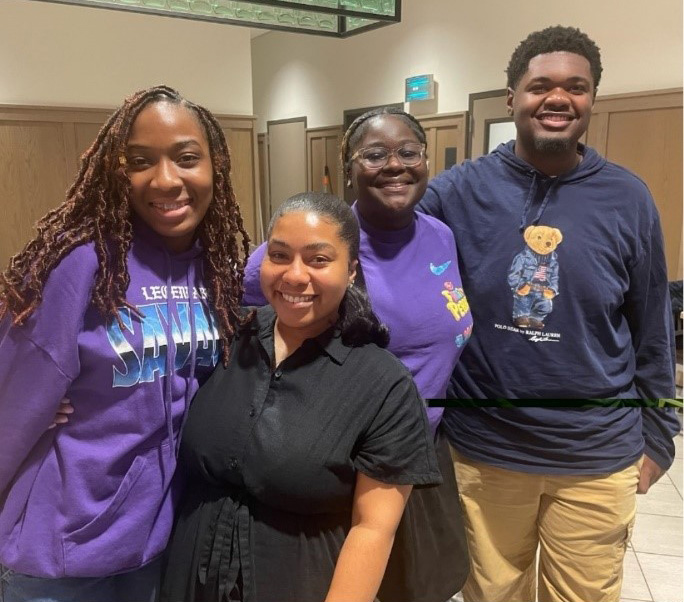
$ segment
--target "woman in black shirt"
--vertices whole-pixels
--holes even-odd
[[[180,464],[187,474],[186,492],[171,542],[163,598],[172,602],[239,600],[243,602],[371,602],[377,593],[399,519],[412,486],[436,484],[441,481],[422,402],[406,368],[384,349],[389,335],[372,312],[365,296],[353,287],[359,242],[358,223],[348,207],[331,195],[308,193],[291,198],[278,209],[269,227],[268,252],[261,271],[262,287],[271,305],[259,309],[235,337],[227,367],[219,366],[192,403],[181,447]]]

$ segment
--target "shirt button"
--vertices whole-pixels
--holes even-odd
[[[250,418],[251,417],[254,417],[256,412],[254,412],[256,411],[252,408],[249,413]]]
[[[229,467],[232,471],[233,470],[237,469],[238,465],[237,459],[235,457],[231,457],[230,461],[229,462]]]
[[[275,371],[274,375],[275,379],[280,379],[280,378],[282,375],[282,370],[279,369]]]

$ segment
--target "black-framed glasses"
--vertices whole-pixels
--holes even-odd
[[[358,158],[362,165],[368,169],[381,169],[385,167],[389,161],[390,156],[394,155],[403,166],[408,167],[412,167],[418,165],[422,160],[425,154],[426,145],[419,143],[407,143],[397,148],[389,149],[382,147],[370,147],[358,149],[351,157],[350,162]]]

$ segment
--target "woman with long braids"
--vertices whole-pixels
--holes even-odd
[[[175,90],[160,85],[131,95],[107,122],[83,157],[81,169],[65,200],[38,223],[38,234],[11,262],[0,278],[0,487],[0,598],[5,602],[49,601],[150,602],[158,596],[160,555],[165,548],[172,525],[177,487],[170,482],[175,471],[178,443],[191,398],[229,346],[239,320],[238,305],[242,282],[242,262],[248,243],[231,184],[229,152],[219,124],[207,110],[182,98]],[[62,397],[68,397],[76,410],[66,428],[49,429]]]
[[[461,281],[453,235],[440,221],[413,211],[426,190],[428,179],[425,131],[411,114],[392,108],[381,108],[364,113],[353,122],[344,135],[340,152],[346,183],[357,195],[352,210],[360,225],[360,245],[357,284],[361,273],[374,311],[391,332],[388,348],[411,372],[419,392],[425,398],[444,398],[451,373],[470,335],[473,323]],[[441,426],[442,408],[426,408],[444,481],[439,487],[413,489],[398,529],[394,545],[378,598],[383,602],[444,602],[462,587],[469,570],[466,536],[448,444]],[[259,273],[267,248],[259,247],[251,255],[245,270],[245,294],[243,303],[261,306],[266,301],[260,288]]]

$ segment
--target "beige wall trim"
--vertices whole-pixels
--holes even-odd
[[[676,106],[676,103],[681,100],[683,88],[668,88],[670,89],[655,90],[607,95],[598,95],[596,99],[596,103],[604,103],[608,101],[618,100],[622,101],[627,100],[633,100],[640,103],[648,104],[650,108]]]

